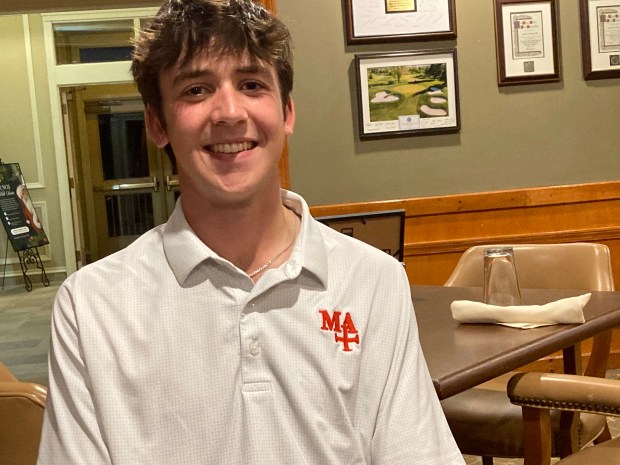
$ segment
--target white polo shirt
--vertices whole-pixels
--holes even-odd
[[[443,416],[420,349],[407,278],[401,265],[387,254],[330,229],[312,219],[306,204],[299,196],[283,190],[283,203],[302,216],[302,226],[290,258],[281,268],[267,270],[256,284],[234,265],[213,253],[189,228],[179,202],[168,223],[145,234],[126,249],[86,267],[69,277],[60,289],[54,306],[50,360],[50,387],[38,464],[43,465],[186,465],[305,464],[309,465],[378,464],[448,465],[464,463]]]

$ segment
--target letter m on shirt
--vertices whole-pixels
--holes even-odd
[[[332,317],[327,310],[318,310],[322,316],[322,325],[321,329],[324,330],[335,331],[333,332],[340,333],[341,331],[341,324],[340,319],[341,313],[335,310]]]

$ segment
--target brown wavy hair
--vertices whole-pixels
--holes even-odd
[[[134,42],[131,70],[145,105],[149,105],[156,111],[163,125],[162,98],[159,83],[160,73],[177,64],[182,66],[188,63],[197,55],[204,52],[217,57],[226,56],[247,57],[252,61],[258,61],[274,66],[278,78],[283,108],[288,104],[293,84],[293,71],[290,33],[285,25],[263,7],[249,0],[168,0],[160,9],[153,21],[138,34]]]

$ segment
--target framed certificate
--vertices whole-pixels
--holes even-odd
[[[557,22],[556,0],[495,0],[495,24],[497,57],[498,85],[503,86],[534,83],[555,82],[560,80]]]
[[[358,90],[359,135],[362,140],[369,139],[456,132],[460,130],[457,62],[455,49],[383,53],[376,53],[355,55],[355,65],[357,74]]]
[[[620,78],[620,0],[580,0],[580,11],[583,69],[584,79],[588,80],[612,78]]]
[[[455,0],[343,0],[347,45],[424,40],[451,39],[456,37]]]

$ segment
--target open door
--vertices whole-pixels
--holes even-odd
[[[124,248],[145,232],[168,219],[178,196],[178,181],[175,170],[166,153],[155,146],[146,135],[143,104],[132,83],[86,86],[73,89],[74,110],[77,129],[72,136],[75,146],[79,145],[77,165],[82,187],[82,215],[80,223],[87,236],[88,250],[84,262],[92,262]]]

